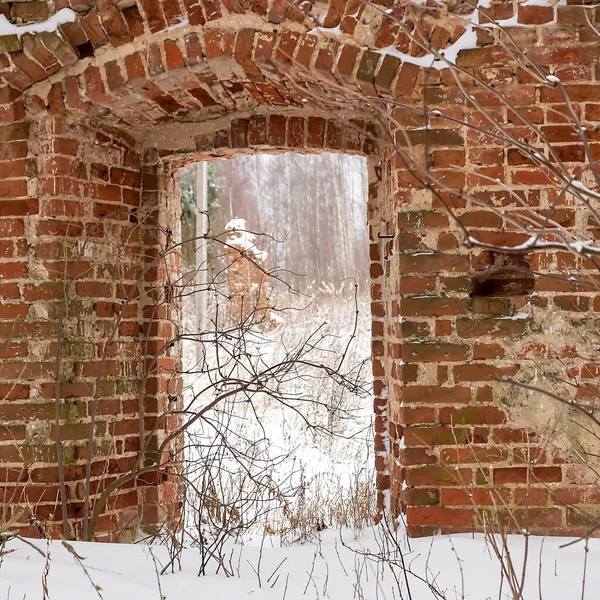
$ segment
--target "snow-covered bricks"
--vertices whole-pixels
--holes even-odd
[[[502,501],[527,528],[550,533],[583,531],[583,514],[566,508],[564,502],[588,509],[597,501],[596,481],[549,449],[536,447],[536,415],[550,414],[537,397],[524,397],[496,379],[507,376],[536,384],[541,372],[554,372],[557,356],[579,380],[596,381],[599,371],[589,334],[600,307],[595,291],[563,281],[530,276],[512,297],[473,296],[474,284],[493,290],[502,280],[481,279],[481,266],[499,260],[484,251],[468,251],[459,225],[449,219],[442,205],[452,205],[472,239],[502,246],[520,246],[528,240],[507,226],[505,213],[518,214],[524,204],[544,210],[556,202],[556,185],[521,155],[499,143],[481,109],[489,110],[517,139],[531,144],[535,127],[545,134],[560,158],[576,172],[585,159],[583,145],[566,119],[561,88],[553,78],[535,77],[538,68],[561,82],[588,127],[590,152],[599,156],[598,43],[593,29],[597,8],[571,3],[481,2],[476,15],[470,2],[369,4],[361,1],[213,0],[59,0],[0,3],[0,162],[0,328],[3,352],[0,389],[2,498],[8,507],[24,506],[23,532],[34,534],[25,517],[60,519],[54,418],[57,393],[69,516],[74,532],[80,533],[90,433],[92,440],[91,494],[95,498],[112,482],[129,473],[149,430],[160,440],[178,423],[157,417],[179,401],[178,356],[170,344],[175,332],[177,307],[168,283],[179,265],[159,261],[172,239],[179,205],[172,173],[185,162],[244,152],[336,151],[368,155],[377,469],[381,501],[405,513],[411,535],[482,527],[472,511]],[[177,515],[176,471],[168,469],[119,486],[101,515],[95,532],[115,534]],[[528,254],[533,271],[562,273],[570,267],[590,268],[570,253],[549,248]],[[565,196],[552,218],[584,240],[596,238],[598,224],[584,219]],[[392,145],[424,153],[444,187],[434,190],[421,184]],[[525,49],[536,68],[524,68],[506,43],[509,35]],[[476,75],[478,84],[444,67],[450,62]],[[498,211],[487,210],[453,192],[462,190]],[[494,263],[492,271],[502,274],[505,264]],[[385,131],[386,118],[397,131]]]
[[[233,218],[226,226],[227,235],[226,242],[226,251],[228,266],[227,274],[229,286],[229,297],[227,305],[228,318],[237,323],[260,323],[262,327],[269,328],[273,325],[271,311],[271,295],[272,287],[268,275],[268,253],[260,247],[262,245],[255,234],[248,230],[245,219]]]

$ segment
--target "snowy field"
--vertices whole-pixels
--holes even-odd
[[[0,565],[0,598],[8,600],[84,600],[102,598],[106,600],[205,600],[235,600],[245,598],[260,600],[335,600],[450,599],[499,600],[513,598],[506,586],[501,584],[500,565],[481,536],[463,535],[406,540],[400,531],[398,536],[409,573],[365,558],[364,552],[380,552],[374,529],[370,529],[356,540],[350,530],[321,532],[319,542],[278,547],[273,538],[249,540],[231,547],[235,575],[229,578],[222,574],[198,577],[198,551],[190,547],[182,552],[181,571],[160,576],[157,574],[168,561],[166,548],[141,545],[124,545],[75,543],[71,546],[78,558],[59,542],[32,541],[50,560],[18,540],[7,542]],[[547,600],[596,599],[600,588],[600,571],[596,566],[600,557],[600,539],[589,542],[588,567],[583,591],[585,547],[583,542],[561,548],[568,540],[560,538],[531,538],[530,542],[523,600]],[[521,572],[524,539],[514,535],[509,541],[512,560]]]
[[[261,393],[253,394],[251,403],[242,395],[218,406],[208,416],[210,426],[201,420],[190,429],[187,456],[190,467],[200,478],[215,464],[209,457],[218,455],[217,471],[226,463],[228,476],[222,475],[218,477],[222,496],[236,495],[233,489],[253,482],[237,479],[241,462],[233,460],[231,451],[223,451],[217,429],[223,430],[230,444],[243,456],[250,454],[258,461],[242,459],[243,467],[259,478],[268,477],[271,484],[292,504],[296,503],[301,489],[302,510],[291,509],[293,513],[314,520],[322,518],[328,526],[334,525],[325,513],[325,508],[340,514],[334,505],[358,486],[374,500],[374,464],[372,430],[373,402],[371,393],[370,324],[368,299],[359,301],[359,312],[355,342],[348,349],[345,364],[363,383],[361,393],[353,393],[338,386],[332,379],[312,370],[305,370],[302,375],[287,377],[279,390],[282,401]],[[353,333],[356,309],[350,290],[329,293],[305,310],[281,313],[285,324],[277,329],[247,336],[246,350],[258,356],[265,366],[281,363],[291,351],[317,330],[319,342],[307,357],[314,363],[335,366]],[[202,367],[196,365],[196,347],[192,342],[183,345],[185,381],[184,395],[196,411],[214,398],[212,389],[192,402],[198,390],[209,388],[207,375],[198,371],[213,371],[216,361],[208,344],[206,361]],[[281,512],[273,507],[276,502],[269,507],[271,527],[279,532]],[[195,448],[203,448],[195,459]],[[315,515],[315,510],[322,509],[323,515]],[[335,312],[328,302],[338,306]],[[255,339],[258,347],[250,348]],[[252,493],[260,493],[253,487]]]

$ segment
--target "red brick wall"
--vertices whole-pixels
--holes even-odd
[[[92,470],[92,491],[130,469],[139,447],[137,409],[140,330],[139,280],[142,273],[141,252],[142,239],[136,234],[135,214],[140,205],[140,157],[126,137],[51,117],[29,124],[6,125],[3,129],[23,132],[2,144],[15,156],[23,156],[18,162],[11,160],[10,174],[22,177],[8,181],[11,199],[2,200],[2,223],[7,250],[4,256],[4,343],[7,351],[3,363],[3,466],[7,474],[1,495],[6,504],[28,504],[27,513],[39,520],[62,517],[57,506],[58,474],[54,421],[57,376],[59,385],[63,463],[73,528],[78,529],[83,507],[85,463],[95,395],[99,395],[93,430],[95,449]],[[125,509],[137,503],[137,491],[125,487],[110,501],[111,513],[98,522],[98,531],[118,529],[132,517]],[[60,368],[56,372],[56,356],[60,352]],[[124,317],[115,325],[116,314]]]
[[[37,517],[59,520],[53,420],[57,339],[62,338],[59,377],[61,430],[72,527],[80,529],[86,452],[95,391],[99,400],[94,428],[93,481],[101,489],[133,466],[142,436],[157,426],[149,447],[154,450],[178,421],[158,418],[179,392],[177,335],[178,309],[168,275],[178,271],[176,254],[169,251],[177,237],[178,199],[172,171],[183,162],[245,152],[335,150],[369,155],[369,205],[375,393],[376,459],[381,508],[389,488],[392,511],[405,513],[411,535],[483,528],[481,519],[474,519],[473,506],[509,508],[532,532],[582,533],[583,513],[566,508],[566,501],[593,513],[598,481],[548,447],[539,450],[541,401],[495,380],[508,375],[532,384],[544,383],[543,373],[556,374],[556,355],[580,381],[595,382],[598,370],[592,350],[598,303],[595,290],[536,275],[532,292],[505,299],[473,296],[473,279],[491,259],[490,253],[465,248],[463,231],[444,208],[450,206],[471,235],[488,242],[515,246],[523,241],[499,214],[481,207],[482,202],[516,216],[523,207],[496,180],[505,183],[526,205],[544,211],[557,201],[556,184],[514,151],[515,145],[544,133],[572,173],[586,163],[557,88],[523,68],[489,31],[478,31],[478,48],[460,52],[457,63],[481,79],[477,87],[445,70],[426,72],[394,56],[381,57],[374,50],[389,46],[416,55],[421,52],[380,9],[336,1],[313,7],[325,24],[355,38],[329,39],[306,33],[315,24],[302,12],[310,3],[255,2],[246,10],[233,3],[143,0],[120,10],[114,1],[73,3],[77,16],[57,34],[0,37],[0,328],[5,358],[2,363],[0,455],[4,506],[9,511],[21,504]],[[510,18],[516,10],[520,25],[510,32],[539,66],[561,78],[577,112],[592,126],[598,122],[597,40],[578,5],[527,8],[505,1],[488,10],[497,18]],[[122,485],[103,512],[97,532],[113,532],[138,521],[161,522],[177,501],[177,464],[167,472]],[[532,253],[528,258],[534,271],[561,274],[568,268],[591,273],[594,265],[559,250]],[[579,236],[596,236],[597,225],[566,195],[554,216]],[[433,10],[429,38],[446,47],[462,35],[462,19],[441,16]],[[9,19],[45,19],[45,2],[0,4]],[[408,167],[403,152],[430,164],[439,182],[427,188]],[[493,137],[481,109],[487,110],[516,137],[510,144]],[[432,116],[428,130],[413,109],[424,104],[455,121]],[[597,156],[597,131],[588,128],[591,155]],[[404,7],[394,6],[392,18],[405,19]],[[64,319],[58,312],[67,285]],[[381,131],[398,132],[395,143]],[[462,190],[479,200],[464,201]]]
[[[451,189],[433,183],[433,192],[411,175],[405,164],[388,162],[384,178],[390,192],[381,212],[381,233],[393,233],[393,240],[382,240],[373,251],[384,307],[384,348],[380,368],[388,381],[391,454],[392,510],[405,513],[410,535],[481,530],[486,522],[499,516],[510,528],[545,534],[583,535],[597,516],[598,479],[591,468],[571,462],[585,434],[569,432],[574,416],[552,399],[497,380],[507,378],[552,391],[568,401],[590,399],[599,374],[592,359],[599,303],[595,286],[570,284],[568,275],[595,281],[595,264],[560,248],[525,255],[535,275],[532,289],[511,297],[481,297],[474,286],[474,278],[494,262],[490,252],[466,248],[463,228],[449,216],[447,206],[476,240],[502,246],[518,246],[528,238],[506,220],[524,215],[529,206],[541,216],[549,214],[576,239],[596,239],[596,222],[571,194],[561,195],[558,181],[493,134],[497,132],[482,115],[482,107],[520,141],[539,142],[536,129],[546,136],[570,173],[578,173],[585,162],[582,149],[565,114],[565,102],[559,91],[527,75],[496,43],[483,40],[480,48],[460,52],[458,64],[488,79],[514,109],[490,92],[465,81],[466,90],[480,106],[467,101],[443,72],[430,74],[427,107],[481,128],[480,132],[433,117],[428,152],[434,174]],[[582,21],[582,6],[558,7],[558,26],[513,30],[533,61],[561,78],[576,112],[584,116],[589,126],[595,126],[594,104],[598,88],[594,63],[597,47]],[[396,122],[408,130],[398,134],[398,145],[414,144],[416,153],[425,136],[413,113],[399,109]],[[414,96],[406,93],[399,101],[417,107]],[[598,151],[595,132],[589,139],[592,155]],[[463,190],[475,199],[469,202],[452,190]]]

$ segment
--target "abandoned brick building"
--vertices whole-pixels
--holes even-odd
[[[80,536],[88,452],[91,446],[89,483],[95,511],[102,491],[111,492],[95,514],[95,537],[142,523],[159,523],[178,502],[175,476],[135,462],[149,435],[155,461],[167,463],[177,439],[167,439],[177,418],[159,419],[179,392],[177,351],[170,346],[176,327],[167,295],[169,278],[179,265],[165,250],[171,244],[180,204],[173,174],[183,163],[250,152],[333,151],[364,154],[368,159],[373,354],[375,390],[377,485],[395,513],[403,512],[411,535],[483,528],[473,508],[506,507],[532,531],[551,534],[583,532],[600,494],[593,472],[565,457],[564,448],[580,434],[566,427],[553,446],[539,446],[545,426],[563,420],[548,397],[498,380],[507,376],[533,388],[556,380],[556,389],[575,399],[589,398],[600,368],[594,342],[600,299],[593,288],[561,277],[571,269],[592,274],[596,262],[556,245],[534,250],[509,221],[528,207],[550,215],[556,227],[583,240],[598,238],[598,222],[553,180],[555,163],[589,175],[600,145],[598,9],[578,0],[528,4],[509,0],[470,2],[329,0],[24,0],[0,3],[0,348],[0,468],[3,515],[32,535],[27,518],[62,520],[60,471],[64,472],[67,518]],[[522,154],[542,134],[557,157],[541,166]],[[481,247],[485,245],[522,248],[516,259]],[[56,422],[63,452],[58,461]],[[563,367],[575,383],[560,379]],[[573,127],[580,118],[587,129]]]

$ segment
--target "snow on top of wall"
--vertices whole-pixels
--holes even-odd
[[[518,23],[518,10],[511,18],[494,22],[490,22],[481,24],[479,20],[479,9],[487,9],[491,7],[491,0],[479,0],[473,12],[463,16],[466,25],[466,29],[459,39],[448,47],[439,51],[443,59],[438,58],[435,54],[431,52],[423,56],[417,57],[398,51],[394,45],[380,49],[378,52],[383,55],[389,54],[398,58],[403,62],[423,67],[434,68],[439,70],[447,68],[456,63],[458,53],[462,50],[474,49],[478,47],[476,28],[492,28],[510,26],[521,26],[526,27],[531,25]],[[552,6],[555,12],[554,23],[556,20],[556,6],[567,5],[567,0],[527,0],[521,5],[528,6]]]
[[[72,9],[66,8],[62,8],[45,21],[22,25],[17,25],[10,23],[5,15],[0,15],[0,36],[4,36],[15,35],[20,36],[26,33],[34,34],[44,32],[55,32],[61,24],[75,22],[76,18],[76,14]]]
[[[227,223],[225,227],[226,231],[242,230],[246,230],[246,223],[245,219],[241,218],[234,218]]]
[[[249,254],[256,260],[265,261],[268,255],[267,251],[259,249],[256,245],[256,235],[248,231],[245,219],[241,218],[233,218],[225,225],[225,230],[231,233],[228,237],[231,245]]]
[[[491,0],[479,0],[472,13],[461,16],[467,28],[459,39],[448,47],[439,51],[440,58],[432,52],[418,57],[399,51],[393,44],[375,51],[382,55],[390,55],[398,58],[403,62],[426,68],[445,69],[456,63],[457,56],[461,50],[474,49],[478,47],[476,29],[481,28],[489,29],[498,27],[513,26],[530,27],[531,25],[518,22],[518,11],[510,18],[495,22],[479,23],[479,9],[491,9]],[[528,6],[550,6],[555,10],[554,22],[556,22],[556,7],[566,5],[568,0],[526,0],[519,5]],[[313,34],[320,33],[335,36],[343,34],[339,25],[332,28],[318,26],[307,32]],[[412,4],[419,5],[425,4],[425,0],[412,0]],[[434,0],[439,4],[443,4],[443,0]],[[383,11],[390,15],[391,9]]]
[[[429,68],[442,69],[448,68],[450,63],[455,64],[458,54],[461,50],[477,48],[477,36],[472,24],[471,24],[457,41],[448,47],[440,51],[445,60],[438,59],[433,53],[429,53],[420,57],[415,57],[405,53],[401,52],[393,45],[380,49],[378,52],[383,55],[391,55],[397,57],[403,62]]]

